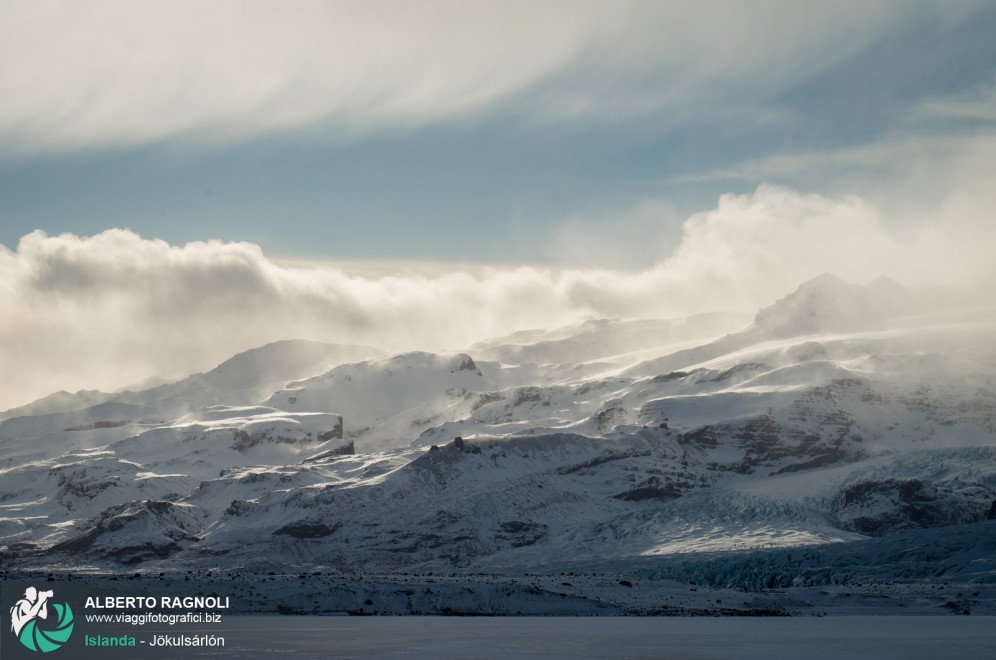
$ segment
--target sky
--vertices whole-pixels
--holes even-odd
[[[979,0],[612,2],[559,1],[447,2],[107,1],[0,0],[0,373],[0,410],[59,389],[122,387],[151,375],[178,377],[266,341],[295,337],[369,344],[391,349],[463,347],[485,336],[599,316],[674,316],[712,309],[755,309],[825,270],[857,282],[885,275],[911,285],[983,286],[993,283],[996,117],[996,4]]]

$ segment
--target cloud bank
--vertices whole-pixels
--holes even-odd
[[[859,52],[912,14],[931,22],[956,21],[980,6],[977,2],[866,2],[800,3],[784,0],[665,3],[649,0],[570,0],[485,2],[372,0],[367,2],[244,0],[146,2],[33,0],[0,2],[0,135],[7,147],[25,152],[142,144],[183,136],[199,142],[231,141],[289,131],[328,130],[337,135],[409,128],[439,121],[463,121],[501,110],[542,122],[581,117],[611,119],[667,110],[675,121],[709,112],[726,112],[732,120],[743,121],[742,108]]]
[[[975,240],[992,246],[994,237],[925,230],[916,236],[895,236],[886,231],[876,208],[857,197],[830,198],[764,185],[750,195],[724,195],[714,209],[687,218],[679,247],[652,267],[637,272],[600,269],[485,268],[428,275],[353,275],[331,265],[303,267],[277,264],[251,243],[194,242],[178,247],[119,228],[88,237],[34,232],[22,238],[16,250],[0,249],[0,409],[19,405],[59,389],[120,388],[155,374],[173,378],[210,367],[237,352],[279,339],[298,338],[366,344],[391,350],[460,348],[478,340],[522,329],[566,324],[588,317],[668,317],[722,309],[753,310],[793,290],[800,282],[829,270],[851,281],[868,281],[885,274],[909,284],[956,284],[991,270],[981,249],[974,257],[960,248]]]

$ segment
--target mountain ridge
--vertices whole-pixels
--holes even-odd
[[[540,360],[492,361],[467,353],[404,353],[339,364],[278,385],[252,402],[239,400],[238,356],[219,365],[217,393],[234,395],[221,404],[194,388],[172,390],[197,398],[189,403],[151,395],[143,405],[111,401],[77,412],[19,418],[0,423],[4,459],[0,466],[0,563],[6,570],[87,565],[112,570],[258,570],[265,555],[270,570],[397,571],[544,571],[555,557],[614,565],[620,571],[636,571],[645,556],[666,562],[655,575],[683,576],[695,555],[707,566],[709,554],[821,548],[822,557],[836,557],[834,543],[864,547],[880,581],[908,579],[872,557],[894,537],[935,539],[934,530],[984,524],[996,508],[996,327],[979,315],[949,316],[939,325],[891,282],[858,287],[824,275],[759,311],[752,326],[675,351],[672,321],[634,325],[640,344],[647,330],[662,329],[659,346],[621,352],[610,340],[595,348],[594,362],[557,364],[563,347],[627,325],[611,321],[528,335]],[[951,579],[996,580],[996,575],[963,562],[949,565]],[[851,318],[884,293],[898,301],[874,318]],[[754,560],[731,559],[730,571],[749,571]],[[245,368],[259,382],[276,370]],[[725,586],[753,584],[741,573]],[[802,565],[768,562],[772,572]],[[507,337],[488,346],[509,346]]]

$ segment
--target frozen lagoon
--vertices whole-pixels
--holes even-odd
[[[887,659],[996,658],[996,617],[950,616],[860,616],[756,618],[670,617],[339,617],[231,616],[211,631],[226,638],[225,649],[176,649],[160,657],[196,657],[257,659],[392,658],[563,658],[798,659],[810,660],[848,658]],[[142,657],[159,657],[144,650]],[[155,632],[177,633],[164,628]],[[151,625],[143,634],[153,633]]]

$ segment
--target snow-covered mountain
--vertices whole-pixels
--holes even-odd
[[[286,339],[240,353],[207,372],[195,374],[174,383],[168,383],[142,390],[111,393],[89,390],[72,393],[61,391],[24,406],[0,413],[0,420],[22,417],[36,417],[48,414],[82,411],[101,403],[112,402],[149,406],[167,416],[210,405],[244,405],[256,403],[290,380],[305,377],[338,365],[379,356],[384,353],[371,347]]]
[[[521,333],[446,354],[414,353],[384,356],[370,349],[286,341],[241,354],[205,374],[139,392],[57,394],[3,416],[0,434],[0,562],[5,570],[53,569],[236,570],[251,574],[310,570],[539,572],[581,567],[658,579],[693,579],[730,589],[836,583],[861,556],[864,579],[901,580],[933,575],[930,564],[944,565],[946,579],[996,582],[996,567],[979,559],[996,538],[996,439],[996,308],[929,308],[918,294],[886,280],[860,287],[824,274],[751,317],[722,313],[683,320],[591,321],[567,328]],[[902,544],[928,543],[940,528],[963,530],[930,552],[926,568],[881,560]]]

